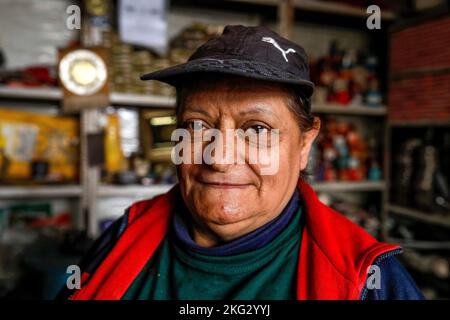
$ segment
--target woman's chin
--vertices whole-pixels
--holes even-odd
[[[229,201],[225,198],[216,198],[212,197],[203,201],[198,211],[202,216],[202,218],[210,223],[220,225],[232,224],[246,219],[251,215],[250,210],[247,210],[246,205],[248,203],[241,203],[235,200]]]

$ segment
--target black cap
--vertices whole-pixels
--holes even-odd
[[[314,90],[314,84],[310,81],[309,72],[309,65],[307,55],[302,47],[280,36],[272,30],[262,26],[252,27],[237,25],[225,27],[223,33],[218,37],[211,39],[197,49],[186,63],[170,67],[141,76],[141,80],[158,80],[176,86],[182,83],[184,76],[192,74],[205,72],[231,74],[252,78],[290,84],[298,85],[305,98],[310,98]]]

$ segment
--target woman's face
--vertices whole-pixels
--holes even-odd
[[[225,149],[215,156],[223,157],[220,162],[196,164],[183,163],[177,166],[181,192],[185,203],[193,216],[194,224],[194,240],[202,246],[213,246],[221,242],[232,240],[256,229],[277,216],[287,204],[296,186],[300,171],[306,167],[309,150],[319,129],[313,129],[307,132],[301,132],[298,121],[286,104],[286,93],[282,87],[276,84],[238,77],[226,78],[219,82],[203,83],[197,87],[192,85],[179,114],[179,127],[189,130],[192,137],[195,132],[204,134],[208,129],[217,128],[225,137],[225,130],[241,129],[248,137],[259,137],[266,132],[269,136],[273,129],[279,129],[278,151],[275,147],[276,142],[273,138],[268,146],[263,146],[248,139],[244,140],[245,161],[224,161]],[[267,163],[263,164],[249,160],[250,149],[263,149],[273,156],[278,157],[278,169],[269,174],[260,169],[267,168]],[[204,151],[209,142],[203,142],[201,151]],[[234,150],[235,154],[242,154],[243,150]],[[233,148],[240,148],[236,140]],[[192,147],[192,156],[196,151]],[[228,146],[224,137],[225,146]]]

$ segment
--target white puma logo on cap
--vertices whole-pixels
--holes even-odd
[[[271,43],[274,47],[281,51],[281,52],[283,56],[286,61],[287,62],[288,62],[287,55],[289,53],[296,53],[295,49],[289,48],[287,50],[283,50],[280,46],[273,38],[269,37],[263,37],[261,40],[265,42]]]

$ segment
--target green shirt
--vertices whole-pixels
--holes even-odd
[[[122,299],[129,300],[135,299],[144,300],[161,300],[184,299],[188,300],[203,299],[241,299],[248,300],[261,299],[278,300],[296,299],[296,278],[302,228],[301,207],[286,228],[265,246],[256,250],[229,256],[211,256],[189,251],[176,244],[171,233],[168,234],[158,248],[155,253],[128,289]]]

